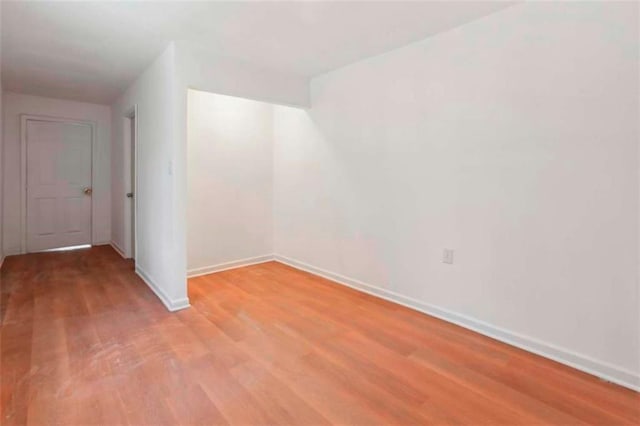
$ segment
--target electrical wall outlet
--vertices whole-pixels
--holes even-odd
[[[442,262],[446,264],[453,264],[454,258],[454,250],[450,249],[444,249],[443,251],[443,255]]]

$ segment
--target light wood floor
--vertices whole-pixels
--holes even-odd
[[[472,425],[591,424],[640,424],[640,398],[638,394],[439,320],[363,294],[274,262],[191,279],[188,285],[192,308],[171,315],[132,271],[132,265],[106,246],[88,250],[9,257],[2,268],[1,389],[1,424],[138,425],[174,424],[297,425],[347,424],[353,425],[466,424]]]

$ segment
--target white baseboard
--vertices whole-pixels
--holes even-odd
[[[285,256],[275,255],[275,260],[290,266],[328,279],[341,284],[444,320],[474,331],[511,345],[550,359],[636,391],[640,391],[640,375],[618,367],[552,344],[495,326],[479,320],[402,295],[392,291],[375,286],[328,271]]]
[[[266,262],[274,260],[274,254],[266,255],[243,259],[235,261],[227,262],[220,264],[197,268],[194,268],[187,271],[187,277],[190,278],[222,271]]]
[[[124,251],[118,244],[113,241],[107,244],[109,244],[123,259],[127,259],[126,255],[125,255]]]
[[[168,310],[172,312],[190,307],[188,298],[184,298],[175,300],[170,299],[147,273],[137,265],[135,270],[138,275],[156,295],[162,302]]]

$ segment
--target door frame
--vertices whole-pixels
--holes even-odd
[[[123,123],[127,120],[134,125],[133,132],[130,126],[124,126],[124,141],[123,145],[124,151],[124,158],[130,160],[125,162],[124,167],[129,170],[128,176],[129,178],[125,183],[123,194],[126,199],[127,187],[132,183],[131,191],[133,194],[133,199],[130,208],[133,208],[133,215],[127,204],[125,199],[124,226],[125,239],[124,244],[125,258],[135,260],[137,256],[138,252],[138,181],[139,119],[138,104],[135,104],[126,110],[122,117]],[[133,176],[129,173],[133,168]],[[133,149],[130,145],[133,144]]]
[[[20,114],[20,148],[21,152],[20,173],[20,192],[21,196],[20,215],[21,249],[21,254],[26,254],[27,238],[27,190],[26,186],[27,180],[27,121],[40,121],[89,126],[91,130],[91,187],[93,188],[96,181],[97,160],[96,145],[96,123],[93,121],[48,116],[44,115]],[[96,221],[94,217],[95,209],[95,197],[96,191],[93,191],[91,198],[90,225],[91,242],[92,246],[96,242],[94,225]]]

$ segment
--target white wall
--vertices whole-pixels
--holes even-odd
[[[4,259],[3,238],[3,191],[4,184],[3,161],[3,138],[2,131],[3,127],[2,100],[3,93],[2,82],[2,65],[1,42],[0,44],[0,267],[1,267]],[[2,11],[2,4],[0,1],[0,35],[1,33]]]
[[[4,252],[3,243],[4,239],[3,228],[3,193],[4,181],[3,150],[4,152],[2,130],[3,118],[2,109],[3,95],[1,79],[1,72],[0,74],[0,266],[1,268],[4,258]]]
[[[175,189],[174,209],[176,228],[186,236],[188,219],[187,210],[189,203],[187,196],[189,192],[187,181],[187,171],[188,89],[195,89],[222,95],[235,96],[282,105],[309,106],[309,78],[256,67],[250,64],[234,59],[213,55],[203,46],[182,41],[175,44],[176,54],[176,72],[178,83],[176,87],[176,99],[175,142],[173,146],[173,156],[176,166],[173,185]],[[199,269],[201,274],[203,268],[220,267],[219,261],[225,262],[228,258],[232,262],[245,261],[248,257],[255,259],[254,253],[260,253],[266,239],[270,238],[264,228],[265,221],[260,221],[254,217],[251,222],[254,231],[260,234],[255,240],[245,246],[238,244],[227,252],[222,251],[221,247],[233,247],[227,244],[219,245],[217,251],[207,254],[201,250],[206,246],[189,247],[189,268],[193,274],[193,269]],[[237,173],[234,178],[228,173],[226,177],[239,183],[241,174]],[[232,232],[227,232],[223,238],[227,243],[231,241]],[[220,213],[219,219],[224,220],[228,217],[226,213]],[[243,242],[249,243],[248,233],[244,233]],[[256,204],[265,203],[257,198],[251,201]],[[241,152],[236,152],[234,157],[239,158]],[[244,214],[245,219],[249,220],[249,216]],[[186,244],[184,257],[187,257]],[[248,202],[249,195],[243,200]],[[251,176],[250,181],[257,176]],[[213,248],[208,243],[206,247]]]
[[[312,81],[312,108],[308,111],[278,106],[275,111],[275,251],[282,258],[525,347],[631,386],[640,386],[640,338],[638,282],[638,15],[635,3],[578,2],[524,3],[398,50],[348,66]],[[441,264],[443,247],[456,250],[454,265]]]
[[[176,43],[176,63],[184,86],[197,90],[251,99],[285,105],[309,107],[309,78],[260,68],[235,59],[212,55],[205,47],[182,41]]]
[[[187,265],[189,274],[205,273],[225,266],[230,262],[259,258],[273,255],[273,205],[272,201],[273,175],[273,105],[246,99],[190,90],[188,110],[188,198]]]
[[[189,306],[186,291],[186,269],[184,255],[184,234],[176,229],[174,204],[175,190],[173,182],[175,165],[172,155],[175,138],[174,131],[176,113],[176,97],[175,47],[171,43],[165,50],[112,106],[113,132],[112,192],[114,221],[113,243],[124,248],[124,217],[130,213],[125,204],[125,194],[129,184],[125,180],[125,150],[130,148],[124,146],[124,118],[134,105],[138,107],[136,119],[138,128],[137,153],[137,190],[135,195],[137,203],[137,237],[136,270],[145,280],[171,311]]]
[[[124,217],[129,214],[124,200],[127,184],[125,180],[125,161],[122,117],[134,104],[138,104],[138,178],[137,199],[138,207],[136,268],[169,309],[175,310],[188,306],[186,282],[187,163],[187,92],[190,87],[235,96],[240,96],[289,105],[305,105],[308,100],[307,79],[254,68],[249,65],[226,58],[213,57],[201,48],[185,43],[171,43],[164,51],[112,106],[113,118],[112,209],[113,221],[112,242],[121,248],[125,247]]]
[[[111,118],[109,106],[5,92],[3,98],[3,143],[4,147],[2,172],[4,180],[3,207],[3,249],[5,255],[21,253],[21,207],[20,170],[21,164],[20,115],[25,114],[39,115],[88,121],[95,123],[97,139],[94,144],[96,162],[94,171],[93,192],[93,231],[92,240],[93,244],[105,244],[109,242],[111,233],[110,202],[110,166]]]

